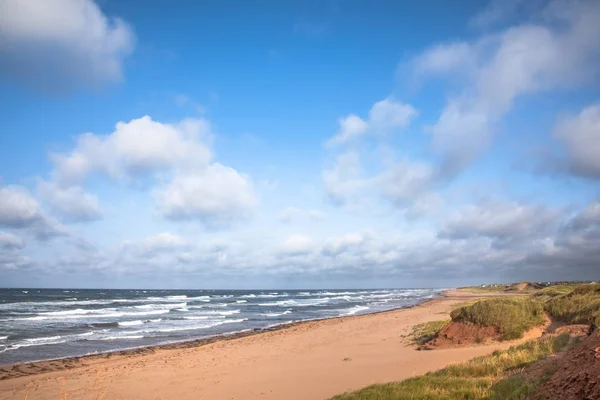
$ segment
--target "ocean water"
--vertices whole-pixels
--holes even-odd
[[[416,305],[439,294],[442,289],[344,290],[278,290],[256,291],[198,290],[110,290],[58,289],[0,289],[0,364],[49,359],[74,356],[189,340],[281,325],[297,321],[363,314]]]

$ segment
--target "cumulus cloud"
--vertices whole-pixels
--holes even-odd
[[[440,237],[446,238],[459,239],[471,238],[481,236],[499,240],[512,239],[520,239],[536,237],[545,237],[555,227],[561,212],[539,205],[532,205],[513,202],[492,201],[488,200],[466,207],[450,216],[446,222],[440,233]]]
[[[9,77],[21,79],[29,84],[39,85],[45,89],[59,90],[84,86],[95,86],[108,81],[118,81],[122,78],[123,60],[133,51],[135,39],[133,32],[127,23],[120,19],[107,17],[93,0],[4,0],[0,7],[0,53],[3,60],[0,71]]]
[[[194,174],[178,174],[166,185],[155,192],[155,196],[160,209],[166,217],[174,220],[191,219],[198,219],[209,225],[228,223],[243,217],[257,204],[257,199],[252,190],[252,183],[248,177],[239,173],[235,170],[217,163],[213,163],[204,170]]]
[[[0,188],[0,227],[24,230],[29,233],[42,240],[57,236],[67,235],[65,229],[46,215],[42,210],[40,205],[25,188],[18,186],[4,186]]]
[[[68,221],[77,222],[92,221],[101,218],[101,213],[99,203],[97,196],[84,192],[82,188],[78,186],[73,186],[62,188],[54,183],[41,181],[38,186],[39,195],[49,203],[50,203],[54,211]]]
[[[321,251],[323,255],[330,256],[336,256],[349,250],[353,248],[357,248],[364,243],[366,239],[364,235],[357,233],[352,233],[339,237],[329,238],[323,246]]]
[[[564,144],[565,159],[559,162],[565,165],[558,165],[558,168],[564,169],[575,175],[592,179],[600,179],[600,104],[594,104],[583,109],[578,115],[566,117],[559,120],[554,127],[554,136]]]
[[[315,245],[313,239],[309,236],[302,234],[295,234],[288,237],[283,244],[283,252],[290,254],[305,254],[309,253],[313,251]]]
[[[52,154],[54,166],[49,182],[40,182],[40,191],[47,202],[61,215],[68,220],[77,221],[93,220],[100,216],[99,203],[95,195],[87,193],[81,188],[87,177],[93,174],[101,174],[114,181],[129,183],[141,178],[149,178],[149,182],[158,182],[152,193],[161,213],[166,217],[174,220],[197,219],[208,225],[230,223],[239,218],[243,218],[258,203],[250,178],[229,167],[213,162],[209,146],[213,136],[210,122],[204,119],[187,119],[175,124],[166,124],[152,120],[148,115],[131,121],[117,123],[114,132],[107,135],[88,133],[80,135],[73,150],[66,154]]]
[[[59,186],[68,186],[81,183],[90,173],[97,172],[103,173],[114,179],[131,180],[137,176],[159,171],[164,171],[174,168],[185,170],[206,168],[211,158],[211,153],[206,143],[211,135],[211,127],[209,121],[202,119],[189,119],[176,124],[165,124],[155,121],[148,115],[128,122],[120,122],[116,124],[115,131],[107,135],[99,135],[91,133],[85,133],[79,136],[75,148],[68,154],[53,154],[52,159],[55,165],[52,177]]]
[[[435,46],[416,57],[414,63],[417,74],[455,73],[461,69],[469,69],[467,83],[460,95],[451,97],[436,123],[430,127],[433,149],[444,157],[441,171],[452,177],[463,169],[489,146],[493,137],[497,121],[510,110],[518,97],[536,92],[574,87],[595,78],[599,69],[600,43],[597,39],[600,35],[600,26],[596,23],[600,17],[600,7],[597,2],[553,2],[543,11],[544,19],[538,18],[539,23],[529,23],[511,27],[499,33],[486,35],[472,42],[458,42]]]
[[[380,171],[369,176],[362,170],[359,153],[350,151],[339,155],[331,168],[323,171],[323,178],[328,196],[335,205],[345,206],[355,204],[359,204],[366,199],[374,196],[388,202],[398,209],[406,210],[413,218],[430,211],[441,203],[437,194],[433,191],[437,178],[437,172],[431,165],[406,159],[392,162]]]
[[[391,98],[387,98],[374,104],[370,110],[368,119],[364,120],[355,114],[351,114],[339,120],[340,128],[334,137],[328,140],[326,145],[331,146],[346,143],[366,134],[370,132],[379,133],[384,133],[393,129],[401,129],[407,127],[410,123],[412,119],[418,115],[417,111],[412,105],[401,103]]]

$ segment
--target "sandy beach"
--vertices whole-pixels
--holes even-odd
[[[202,344],[185,344],[157,347],[113,354],[15,365],[0,369],[0,399],[206,399],[210,400],[231,399],[309,399],[320,400],[346,391],[359,389],[371,384],[400,380],[508,347],[516,342],[508,342],[432,351],[416,351],[405,337],[416,324],[448,317],[450,311],[458,304],[484,295],[451,291],[445,293],[445,297],[429,301],[416,307],[373,314],[299,323],[287,328]],[[529,337],[541,334],[540,330],[532,333]]]

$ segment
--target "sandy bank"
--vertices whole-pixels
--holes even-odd
[[[0,399],[23,399],[27,390],[29,400],[42,399],[58,399],[65,395],[70,399],[94,399],[103,394],[105,399],[263,399],[324,399],[345,391],[358,389],[370,384],[399,380],[440,368],[450,363],[462,361],[500,349],[510,347],[510,343],[431,351],[415,351],[402,336],[408,334],[414,324],[447,317],[452,308],[461,302],[486,295],[460,292],[447,292],[445,298],[436,299],[413,308],[366,315],[300,323],[284,329],[203,344],[160,347],[121,354],[42,362],[34,365],[18,365],[0,372],[0,377],[8,377],[14,367],[31,375],[0,380]]]

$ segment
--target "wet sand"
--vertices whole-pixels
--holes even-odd
[[[7,399],[192,399],[218,400],[223,399],[251,399],[321,400],[346,391],[359,389],[371,384],[400,380],[508,347],[516,342],[509,342],[430,351],[417,351],[405,336],[411,332],[414,325],[424,322],[447,318],[454,307],[462,302],[498,294],[476,294],[448,291],[443,298],[435,299],[415,307],[372,314],[298,323],[281,329],[258,333],[244,333],[226,338],[218,338],[98,355],[7,366],[0,368],[0,400]],[[541,330],[528,336],[541,335]]]

